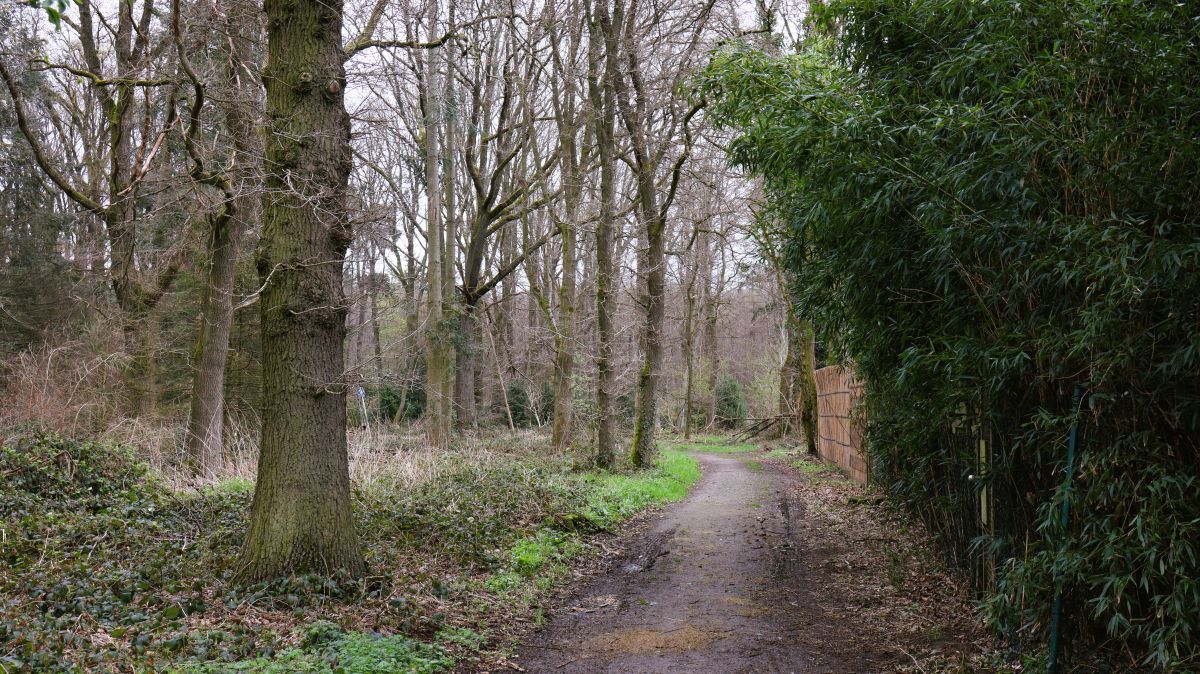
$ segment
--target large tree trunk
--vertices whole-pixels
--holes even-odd
[[[567,221],[561,226],[563,272],[559,295],[559,302],[557,322],[555,369],[555,395],[553,416],[552,445],[557,449],[565,449],[571,444],[573,421],[573,392],[572,383],[576,327],[576,230],[574,222],[575,210],[568,205]]]
[[[577,25],[569,28],[565,60],[556,43],[552,51],[552,58],[563,90],[556,97],[555,114],[559,138],[560,164],[562,173],[564,216],[560,222],[562,278],[559,286],[558,313],[555,322],[554,402],[552,436],[552,446],[562,451],[572,444],[574,429],[574,397],[573,392],[574,352],[577,347],[578,323],[577,269],[578,265],[578,225],[583,186],[578,143],[578,136],[581,126],[578,119],[578,96],[576,55],[582,42],[582,27]]]
[[[781,331],[782,342],[779,386],[778,415],[784,418],[780,432],[786,436],[793,433],[800,418],[798,406],[800,399],[796,392],[797,378],[799,367],[799,353],[795,324],[790,309],[785,316],[785,321]]]
[[[713,258],[713,239],[708,232],[701,233],[702,247],[707,261],[701,266],[702,288],[702,301],[704,316],[704,331],[702,359],[706,366],[708,396],[706,412],[706,428],[711,428],[716,420],[716,390],[720,361],[717,334],[720,293],[720,286],[724,281],[722,273],[714,280],[718,287],[714,288],[713,267],[715,262]]]
[[[442,154],[440,158],[442,165],[442,186],[444,205],[444,239],[441,247],[442,295],[444,316],[453,316],[455,302],[459,300],[455,287],[455,266],[458,237],[457,229],[459,216],[456,198],[456,174],[454,164],[458,131],[455,114],[444,114],[447,105],[453,105],[453,79],[450,60],[446,58],[446,77],[438,80],[445,88],[440,97],[437,112],[445,118]],[[473,394],[468,393],[463,402],[467,409],[459,409],[456,405],[456,387],[459,367],[474,368],[471,362],[459,364],[456,357],[458,352],[452,347],[447,347],[447,370],[441,380],[441,392],[447,423],[451,424],[453,412],[458,411],[457,424],[460,428],[472,428],[475,422]],[[460,322],[458,340],[453,340],[448,333],[443,336],[444,340],[472,346],[472,336]],[[454,3],[450,4],[452,24]]]
[[[784,433],[793,432],[793,421],[797,422],[803,434],[807,451],[817,453],[817,395],[815,377],[815,361],[813,332],[810,324],[797,316],[790,306],[786,313],[784,330],[786,343],[786,353],[784,363],[781,369],[779,413],[790,418],[785,421]]]
[[[577,132],[573,122],[564,120],[560,125],[561,145],[563,160],[564,198],[565,216],[559,225],[562,250],[562,279],[560,287],[555,339],[556,349],[554,373],[555,394],[553,415],[552,446],[560,450],[568,447],[572,441],[573,421],[573,390],[572,381],[576,343],[577,220],[580,206],[582,185],[576,150],[575,136]]]
[[[652,199],[646,209],[650,214],[645,227],[647,247],[646,318],[644,330],[644,358],[638,380],[634,435],[631,454],[631,460],[634,466],[641,467],[650,464],[656,451],[655,434],[657,419],[657,391],[662,369],[662,331],[665,315],[664,293],[665,285],[665,224],[662,218],[657,216],[657,202]],[[652,173],[647,172],[647,176],[640,178],[639,199],[651,199],[654,189]]]
[[[693,252],[693,261],[690,267],[685,288],[685,314],[682,326],[682,342],[681,353],[685,369],[685,384],[683,412],[684,418],[683,426],[685,440],[690,440],[692,433],[692,418],[694,383],[694,339],[695,335],[694,322],[696,300],[695,295],[695,284],[698,273],[698,267],[704,258],[698,254]]]
[[[718,373],[720,366],[720,353],[717,338],[717,332],[719,305],[719,293],[711,291],[710,287],[712,279],[706,275],[703,293],[704,315],[704,352],[703,359],[706,365],[708,396],[706,415],[706,427],[711,428],[716,420],[717,399],[716,392]]]
[[[614,330],[612,318],[614,311],[612,294],[615,277],[613,265],[613,242],[616,223],[615,194],[615,110],[612,81],[616,74],[615,27],[607,9],[607,0],[597,1],[589,26],[591,38],[589,42],[589,90],[595,139],[600,167],[600,209],[596,227],[596,316],[598,351],[596,360],[597,374],[596,394],[597,410],[597,433],[596,464],[601,467],[611,467],[615,459],[614,417],[612,396],[614,376],[612,358]]]
[[[257,266],[263,286],[260,302],[263,358],[263,422],[258,471],[249,531],[238,562],[238,579],[249,582],[295,573],[344,571],[360,576],[365,567],[353,525],[346,439],[346,395],[343,377],[346,308],[342,288],[343,265],[350,236],[345,199],[351,166],[349,117],[344,107],[345,76],[341,43],[342,0],[266,0],[268,55],[264,74],[268,128],[266,148],[267,179],[263,203],[264,225]]]
[[[817,395],[815,375],[815,345],[813,328],[809,321],[798,320],[801,353],[799,357],[796,389],[800,399],[800,417],[808,452],[815,454],[818,450],[817,427]]]
[[[377,392],[381,390],[384,380],[384,368],[381,338],[381,321],[379,315],[378,292],[383,279],[377,274],[372,273],[370,287],[370,305],[372,354],[374,365],[374,373],[373,384]],[[374,261],[372,257],[372,268],[374,268]]]

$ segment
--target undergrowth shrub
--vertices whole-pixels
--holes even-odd
[[[510,411],[512,424],[516,428],[531,428],[546,424],[553,409],[554,399],[553,391],[547,383],[538,391],[536,397],[530,395],[529,388],[524,382],[518,380],[509,382],[505,389],[505,396],[496,396],[493,406],[493,412],[504,425],[508,424]]]
[[[378,412],[385,421],[412,421],[421,417],[426,407],[426,397],[423,378],[415,377],[410,381],[398,384],[388,384],[380,387],[378,396]],[[405,405],[404,410],[400,409],[401,404]]]
[[[441,550],[463,563],[489,568],[497,564],[496,552],[527,530],[562,513],[575,511],[584,498],[580,489],[549,464],[526,460],[509,460],[490,464],[471,464],[441,475],[410,493],[377,494],[363,501],[360,511],[372,536],[387,537],[411,547],[431,546]]]
[[[434,672],[449,666],[449,654],[480,649],[481,635],[448,625],[444,607],[467,611],[475,596],[454,602],[456,590],[484,572],[497,572],[493,591],[542,592],[565,573],[567,560],[585,548],[581,535],[612,527],[641,508],[683,496],[699,474],[694,460],[667,452],[656,469],[625,474],[576,473],[568,456],[546,458],[529,448],[529,433],[488,450],[441,455],[436,465],[421,466],[419,475],[358,485],[354,493],[356,526],[373,574],[357,580],[344,574],[292,576],[241,587],[232,582],[233,565],[247,526],[253,484],[239,479],[200,489],[176,490],[122,446],[34,433],[7,437],[0,453],[0,672],[169,671],[210,674],[218,672]],[[299,648],[289,634],[298,624],[357,613],[400,634],[383,636],[314,624]]]
[[[446,669],[454,664],[446,649],[436,644],[428,644],[399,635],[386,636],[377,634],[344,631],[336,624],[323,621],[312,624],[307,630],[300,648],[287,649],[276,655],[232,662],[193,664],[174,670],[179,674],[223,674],[227,672],[249,672],[257,674],[379,674],[383,673],[432,674]]]
[[[720,426],[727,429],[734,428],[740,424],[742,419],[747,416],[748,409],[745,395],[741,385],[736,378],[724,374],[718,381],[716,389],[716,413]]]
[[[500,414],[505,417],[510,417],[511,423],[518,428],[526,428],[532,426],[534,422],[533,408],[524,384],[515,381],[509,383],[505,390],[505,397],[497,400],[497,407]]]
[[[9,671],[97,671],[129,653],[176,652],[181,645],[173,634],[184,616],[207,610],[205,590],[239,545],[250,494],[222,492],[202,497],[178,497],[125,449],[105,443],[71,440],[43,433],[12,438],[0,451],[0,523],[6,543],[0,547],[5,573],[0,573],[0,596],[23,599],[0,606],[0,663]],[[98,646],[90,641],[85,633],[98,627],[111,637]],[[255,648],[251,640],[227,645],[243,653]]]

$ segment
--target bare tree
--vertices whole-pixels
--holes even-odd
[[[636,34],[639,0],[633,0],[620,42],[626,71],[614,78],[615,97],[631,146],[631,168],[636,177],[638,210],[644,238],[644,256],[638,261],[646,266],[641,271],[646,277],[645,291],[641,299],[646,311],[643,340],[644,357],[637,388],[637,408],[630,460],[637,466],[646,465],[654,455],[658,402],[658,387],[662,364],[662,338],[666,263],[665,246],[667,219],[676,194],[681,172],[692,148],[688,124],[701,107],[694,105],[683,111],[678,100],[666,106],[662,129],[652,129],[653,118],[651,112],[656,97],[647,85],[640,50],[646,41]],[[680,56],[679,68],[667,83],[667,92],[673,91],[684,75],[686,66],[698,48],[703,29],[714,3],[710,1],[699,10],[689,28],[690,39]],[[666,172],[666,185],[660,185],[660,169],[681,134],[684,146]]]
[[[89,163],[96,170],[82,183],[60,168],[45,139],[37,134],[29,117],[29,107],[17,84],[18,78],[5,58],[0,58],[0,74],[13,101],[15,116],[38,167],[65,196],[103,225],[108,251],[107,276],[120,313],[121,330],[129,357],[123,379],[130,412],[152,414],[157,397],[150,346],[151,332],[146,326],[151,312],[173,283],[189,250],[178,240],[161,253],[146,251],[140,224],[146,219],[136,206],[154,177],[163,177],[164,141],[179,119],[175,113],[178,91],[170,49],[170,36],[155,22],[154,0],[118,3],[115,17],[96,19],[97,9],[90,0],[78,2],[78,22],[64,21],[77,37],[77,50],[60,62],[44,58],[24,64],[27,70],[64,71],[86,84],[87,94],[62,103],[75,121],[56,142],[61,146],[74,146],[73,130],[92,124],[86,118],[94,119],[103,137]],[[145,102],[153,96],[168,114],[154,116]]]
[[[188,56],[189,50],[204,53],[204,37],[191,43],[183,32],[179,0],[173,0],[173,30],[179,60],[193,89],[185,147],[193,163],[191,173],[195,181],[218,192],[218,206],[206,215],[208,229],[205,239],[205,281],[201,297],[195,349],[195,365],[188,423],[187,452],[199,477],[214,479],[222,465],[224,438],[226,356],[232,327],[234,282],[239,245],[245,231],[258,228],[261,215],[261,143],[255,130],[262,101],[254,51],[262,30],[258,5],[241,0],[231,0],[212,13],[219,16],[218,23],[200,26],[193,34],[214,28],[219,38],[211,83],[205,79]],[[225,157],[206,157],[198,146],[209,88],[216,88],[224,126],[232,140]]]

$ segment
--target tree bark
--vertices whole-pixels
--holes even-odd
[[[345,75],[341,42],[342,0],[265,0],[268,33],[267,64],[262,75],[266,90],[266,187],[263,200],[264,227],[256,266],[263,286],[260,302],[263,358],[263,422],[258,471],[249,531],[238,562],[238,580],[252,582],[287,574],[344,571],[356,576],[366,570],[352,519],[346,436],[346,388],[343,379],[346,306],[342,288],[343,266],[351,235],[346,210],[347,181],[351,169],[350,120],[344,106]]]
[[[446,391],[452,384],[452,347],[447,330],[447,319],[444,294],[445,266],[451,264],[446,249],[442,217],[442,187],[441,168],[442,154],[439,140],[441,111],[439,73],[434,54],[425,61],[424,103],[425,129],[425,162],[427,205],[427,269],[426,384],[426,432],[429,445],[439,449],[449,449],[451,432],[451,401]],[[436,3],[430,3],[431,26],[436,24]]]
[[[572,383],[576,327],[576,280],[577,266],[575,217],[578,211],[568,203],[566,220],[560,226],[562,241],[562,282],[560,286],[557,322],[555,368],[555,393],[552,435],[552,446],[560,450],[569,447],[572,439],[573,421],[573,390]]]
[[[789,417],[782,432],[789,433],[793,428],[793,420],[797,422],[805,440],[807,451],[815,454],[817,450],[817,395],[815,377],[815,348],[811,324],[797,316],[788,299],[786,288],[781,284],[781,291],[789,305],[785,318],[786,357],[781,371],[780,390],[780,414]]]
[[[797,321],[800,334],[800,351],[797,392],[800,397],[800,417],[808,452],[814,454],[818,451],[817,424],[818,420],[817,395],[815,376],[815,349],[814,332],[810,322],[802,319]]]
[[[441,260],[443,316],[451,319],[456,309],[455,269],[458,237],[457,233],[459,216],[457,203],[455,162],[455,150],[458,139],[458,113],[450,107],[454,105],[452,64],[443,52],[438,53],[446,62],[446,76],[437,80],[444,88],[435,107],[443,134],[443,145],[440,159],[442,163],[443,239],[441,246]],[[475,424],[475,413],[473,392],[460,401],[456,396],[459,368],[475,372],[471,362],[458,363],[458,349],[448,346],[446,370],[441,378],[440,397],[443,403],[448,426],[453,427],[456,413],[458,428],[473,428]],[[458,326],[447,323],[443,341],[471,345],[472,334],[466,330],[463,324],[465,317],[460,315]],[[450,6],[450,23],[453,24],[454,2]],[[456,330],[458,339],[451,339],[450,330]],[[467,391],[473,390],[473,382],[468,381],[471,387]]]
[[[644,258],[639,259],[640,273],[645,277],[645,293],[642,298],[646,313],[642,336],[643,360],[637,381],[635,422],[630,461],[636,468],[651,464],[656,453],[655,433],[657,424],[658,386],[661,374],[663,352],[662,345],[662,332],[665,315],[665,213],[660,209],[656,179],[657,167],[646,142],[642,110],[636,110],[622,97],[626,86],[622,83],[617,87],[621,113],[630,136],[634,159],[637,202],[643,227],[645,251]],[[634,54],[630,52],[631,78],[639,77]],[[638,89],[638,80],[634,79],[634,90]],[[639,107],[644,104],[639,95]]]
[[[616,226],[615,191],[615,114],[612,80],[616,75],[616,61],[614,21],[608,10],[608,0],[597,0],[589,24],[589,92],[592,122],[600,167],[600,203],[596,231],[596,319],[598,347],[596,361],[597,444],[595,461],[599,467],[606,468],[614,464],[616,455],[612,393],[614,384],[612,360],[614,329],[612,317],[614,311],[612,293],[614,280],[613,253],[614,230]]]
[[[476,317],[476,301],[472,298],[463,298],[458,326],[460,345],[456,352],[455,379],[455,391],[454,398],[458,413],[457,424],[460,429],[473,429],[477,427],[476,386],[476,376],[481,345]]]
[[[706,368],[708,392],[706,415],[706,428],[711,428],[715,422],[717,405],[716,390],[720,360],[720,355],[717,334],[721,285],[724,281],[722,272],[715,281],[718,287],[714,288],[713,269],[713,241],[708,233],[703,233],[703,248],[709,261],[701,267],[702,281],[702,299],[704,318],[703,360]]]
[[[664,291],[665,287],[665,221],[659,217],[650,217],[645,226],[647,248],[646,293],[644,298],[647,309],[644,330],[644,356],[641,370],[638,377],[635,424],[631,455],[631,461],[636,468],[649,465],[656,452],[655,432],[657,423],[657,393],[662,367],[662,329],[665,317]],[[653,174],[647,181],[639,177],[639,199],[653,199]],[[651,200],[653,206],[651,212],[657,213],[657,200]]]
[[[787,436],[793,433],[800,420],[799,407],[800,398],[797,394],[797,375],[799,368],[799,353],[795,322],[790,308],[786,313],[782,330],[782,360],[780,367],[778,413],[783,418],[781,434]]]
[[[212,220],[207,244],[208,266],[202,298],[195,352],[196,367],[191,394],[187,449],[196,476],[205,480],[215,480],[223,463],[223,436],[225,367],[233,314],[232,294],[236,264],[236,247],[234,242],[232,217],[214,216]]]
[[[206,248],[209,265],[201,305],[195,359],[197,364],[193,381],[188,430],[188,454],[198,477],[207,480],[215,479],[223,461],[226,365],[233,320],[233,295],[240,239],[258,220],[261,214],[259,199],[262,147],[254,124],[260,115],[262,99],[258,83],[243,73],[250,67],[248,59],[261,30],[260,9],[257,3],[241,0],[228,3],[223,27],[229,36],[227,53],[223,54],[226,66],[225,83],[230,95],[223,105],[227,129],[232,137],[235,173],[229,177],[237,192],[223,206],[222,211],[209,217],[210,230]]]
[[[693,422],[692,417],[694,385],[694,350],[695,332],[694,327],[696,308],[695,285],[699,271],[698,268],[704,258],[694,251],[685,286],[685,315],[682,327],[682,342],[681,353],[685,368],[685,390],[683,410],[684,418],[684,440],[691,440]]]
[[[559,225],[562,250],[562,278],[559,290],[558,313],[555,323],[555,347],[554,388],[555,394],[553,415],[552,446],[560,451],[571,445],[573,429],[573,375],[577,328],[576,305],[578,256],[577,251],[577,225],[582,195],[582,179],[577,152],[577,126],[575,122],[575,82],[569,80],[565,85],[568,89],[564,109],[559,112],[560,151],[564,186],[564,216]]]

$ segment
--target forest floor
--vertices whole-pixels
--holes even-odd
[[[231,575],[246,527],[253,488],[252,474],[232,473],[216,484],[189,484],[171,463],[143,447],[31,432],[0,433],[0,674],[47,672],[217,674],[431,674],[453,668],[479,672],[482,662],[510,654],[514,632],[537,621],[544,600],[573,578],[573,569],[600,555],[604,544],[636,512],[683,498],[700,475],[698,461],[681,451],[664,450],[651,470],[598,472],[588,468],[583,454],[551,452],[542,432],[494,430],[460,438],[450,452],[425,449],[419,430],[399,426],[378,434],[353,433],[350,452],[355,524],[370,571],[366,577],[304,575],[248,586],[236,584]]]
[[[365,578],[305,575],[249,586],[235,584],[231,574],[247,523],[253,473],[233,473],[217,484],[191,485],[145,448],[35,433],[0,434],[0,674],[47,672],[214,674],[375,674],[525,671],[558,672],[998,672],[962,583],[942,568],[922,530],[865,489],[791,448],[733,444],[717,435],[686,443],[666,437],[654,469],[598,472],[587,467],[586,454],[550,452],[543,433],[490,431],[461,439],[449,453],[424,449],[419,433],[403,428],[350,438],[356,526],[371,573]]]
[[[649,519],[626,537],[594,575],[561,599],[544,627],[529,636],[509,666],[520,671],[578,673],[754,673],[979,672],[1020,671],[991,651],[961,582],[942,568],[919,529],[880,502],[877,497],[827,466],[791,452],[746,445],[699,444],[687,445],[702,462],[704,477],[686,500]]]

